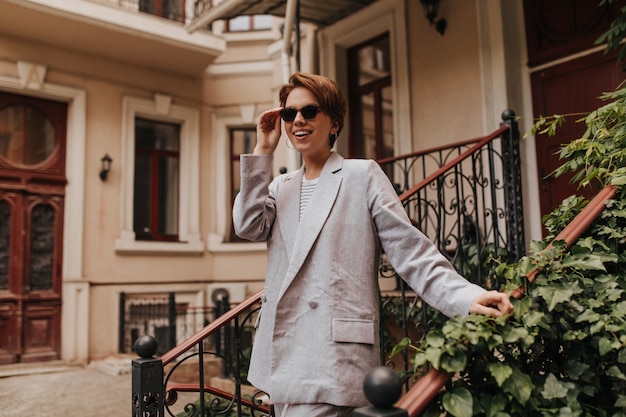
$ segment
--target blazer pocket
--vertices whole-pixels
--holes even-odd
[[[332,340],[335,342],[354,343],[371,344],[375,344],[375,328],[373,320],[361,319],[339,318],[334,318],[332,321]]]

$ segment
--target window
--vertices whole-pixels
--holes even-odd
[[[178,220],[179,146],[180,128],[179,124],[154,121],[141,118],[135,118],[135,156],[133,229],[137,240],[178,240]]]
[[[390,68],[390,52],[389,33],[382,35],[347,50],[349,74],[353,74],[349,88],[349,106],[351,110],[350,143],[349,153],[351,157],[377,159],[394,156],[393,124],[393,111],[392,82]]]
[[[185,4],[184,0],[139,0],[139,9],[140,11],[171,20],[182,22],[185,20],[184,5]]]
[[[124,97],[122,138],[123,144],[122,163],[122,230],[115,244],[117,252],[170,253],[202,253],[204,249],[199,230],[199,112],[195,109],[170,103],[172,97],[156,94],[153,100]]]
[[[231,185],[230,200],[232,205],[236,196],[240,189],[240,155],[245,154],[252,153],[254,144],[256,143],[256,129],[252,127],[248,128],[230,128],[230,161]],[[231,220],[230,242],[244,241],[234,233],[234,231]]]
[[[260,30],[267,30],[272,28],[273,17],[270,15],[244,15],[228,20],[227,23],[226,31],[231,32],[236,32]]]

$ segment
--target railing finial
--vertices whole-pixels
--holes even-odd
[[[135,341],[134,345],[134,349],[137,354],[142,358],[146,359],[151,358],[155,355],[158,349],[158,342],[153,336],[149,335],[145,335],[140,337]]]
[[[507,109],[503,111],[501,117],[504,122],[511,121],[515,120],[516,116],[516,115],[514,111],[510,109]]]
[[[402,394],[402,384],[401,380],[394,370],[383,366],[372,369],[367,375],[363,384],[365,396],[374,406],[356,409],[353,413],[353,417],[409,417],[406,410],[393,407]]]

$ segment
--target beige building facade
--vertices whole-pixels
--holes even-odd
[[[168,2],[155,0],[144,12],[140,0],[0,0],[0,96],[0,141],[17,141],[7,133],[12,122],[2,119],[2,110],[11,106],[47,106],[49,101],[64,104],[67,117],[59,117],[65,135],[55,137],[61,148],[33,164],[14,159],[0,144],[0,188],[6,201],[29,197],[53,194],[63,202],[53,210],[58,226],[49,254],[53,267],[49,281],[36,291],[29,281],[28,256],[20,269],[11,263],[35,246],[5,247],[6,268],[4,281],[0,280],[0,329],[15,336],[0,343],[0,363],[56,359],[82,364],[119,353],[119,294],[163,295],[175,291],[177,301],[192,307],[210,306],[214,288],[227,288],[234,303],[262,287],[265,267],[265,244],[236,241],[231,235],[230,211],[236,178],[236,135],[251,131],[260,112],[277,105],[277,90],[297,68],[334,77],[347,92],[350,88],[349,51],[384,34],[389,39],[390,109],[386,124],[389,135],[388,147],[397,155],[485,135],[499,128],[501,111],[511,108],[519,115],[522,132],[531,127],[533,111],[531,73],[549,67],[528,68],[523,1],[502,0],[442,0],[438,12],[448,22],[443,36],[428,22],[419,0],[377,0],[326,27],[302,21],[297,61],[292,37],[285,41],[284,17],[275,16],[261,22],[262,30],[232,30],[225,20],[216,19],[199,29],[188,30],[194,19],[194,1],[174,2],[178,16],[166,16],[154,6]],[[175,131],[176,145],[153,148],[177,171],[172,183],[162,185],[172,193],[145,210],[167,211],[160,234],[137,223],[145,193],[141,193],[142,161],[138,139],[143,125],[152,132]],[[526,240],[541,239],[538,169],[534,137],[521,140]],[[65,184],[61,192],[29,186],[32,171],[44,176],[49,161],[61,157]],[[299,167],[299,157],[283,144],[274,160],[275,173]],[[10,220],[3,220],[12,232],[17,210],[31,216],[30,205],[9,203]],[[336,145],[339,152],[348,156],[350,124]],[[562,57],[567,61],[599,51],[597,46]],[[113,159],[105,179],[99,176],[105,154]],[[45,309],[36,303],[43,298],[51,300]],[[9,231],[4,245],[16,244]]]

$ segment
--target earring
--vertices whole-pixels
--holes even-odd
[[[330,135],[329,136],[329,144],[331,148],[332,148],[338,137],[338,133],[336,132],[335,132]]]

